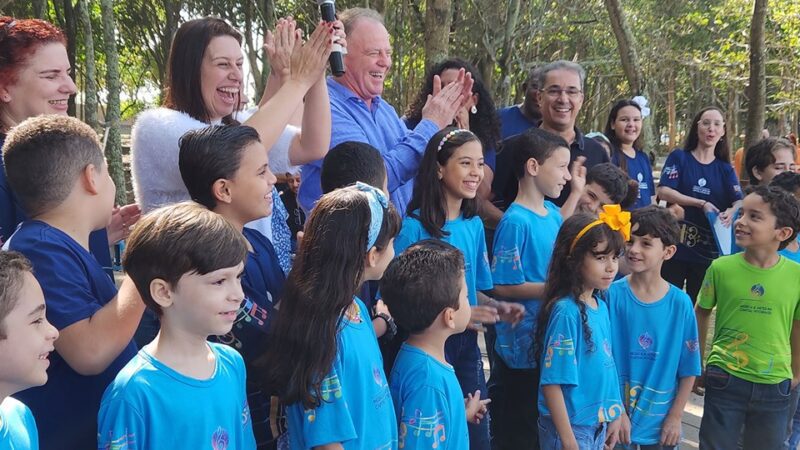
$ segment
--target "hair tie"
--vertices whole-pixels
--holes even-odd
[[[375,245],[383,222],[384,210],[388,208],[388,201],[384,193],[376,188],[367,184],[358,181],[355,185],[358,190],[365,193],[368,199],[371,215],[368,233],[367,252]]]
[[[622,211],[621,207],[618,203],[613,205],[604,205],[603,210],[599,215],[599,219],[586,225],[576,236],[573,241],[570,248],[570,254],[581,237],[582,237],[593,227],[601,224],[605,224],[615,231],[619,231],[626,242],[630,240],[631,230],[631,213],[627,211]]]
[[[635,96],[630,100],[640,106],[641,114],[643,119],[649,116],[651,111],[648,106],[649,102],[645,97],[640,95],[641,96]]]
[[[456,129],[447,133],[441,140],[438,145],[437,149],[437,153],[441,150],[443,146],[449,139],[458,134],[462,132],[466,132],[471,133],[469,130],[461,129]]]

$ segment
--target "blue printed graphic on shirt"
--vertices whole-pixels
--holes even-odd
[[[495,232],[491,269],[494,285],[518,285],[526,282],[541,283],[545,282],[549,265],[558,231],[563,221],[559,208],[547,200],[544,205],[548,213],[542,216],[517,203],[512,203],[502,218]],[[497,336],[495,347],[498,354],[509,367],[522,369],[537,367],[531,356],[532,336],[541,304],[540,299],[528,299],[503,299],[522,303],[525,307],[526,313],[521,322],[515,325],[505,322],[500,322],[495,325]]]
[[[662,426],[676,396],[680,378],[700,375],[701,369],[697,325],[691,300],[685,292],[671,285],[664,298],[652,303],[644,303],[635,296],[626,277],[612,284],[607,293],[612,334],[612,345],[618,372],[620,389],[632,426],[632,442],[643,445],[657,444],[660,439]]]
[[[35,420],[30,410],[21,402],[11,397],[6,397],[0,404],[0,450],[39,450],[38,432]]]
[[[650,160],[646,154],[639,150],[635,150],[635,156],[631,158],[619,152],[615,152],[611,159],[613,164],[621,167],[620,158],[625,158],[627,169],[627,173],[630,178],[638,182],[638,197],[631,209],[638,209],[650,205],[655,194],[655,187]]]
[[[390,384],[395,409],[399,422],[399,447],[406,449],[449,449],[458,450],[470,448],[464,400],[460,386],[452,366],[444,364],[420,349],[404,343],[399,352],[390,377]]]
[[[603,422],[610,422],[619,417],[623,407],[620,396],[617,371],[613,357],[608,309],[605,301],[598,299],[597,309],[586,306],[587,324],[592,333],[590,347],[586,341],[579,306],[570,296],[558,301],[553,307],[545,335],[544,352],[540,366],[541,376],[539,395],[539,411],[541,416],[551,416],[550,411],[545,402],[542,387],[548,385],[560,385],[571,425],[594,426]]]
[[[699,163],[690,152],[676,149],[668,156],[661,174],[659,186],[670,187],[682,194],[710,202],[721,211],[728,209],[737,201],[742,199],[742,191],[732,165],[717,159],[707,164]],[[675,256],[676,260],[696,262],[698,258],[708,260],[714,259],[719,255],[707,218],[701,208],[688,206],[684,207],[685,217],[681,222],[682,229],[682,241]]]
[[[99,425],[98,448],[117,448],[129,450],[142,450],[160,448],[210,448],[214,450],[255,449],[255,442],[245,390],[246,375],[243,360],[236,351],[224,345],[208,343],[216,359],[214,373],[210,378],[201,380],[183,375],[152,356],[144,348],[126,365],[103,395],[98,418]],[[202,407],[192,407],[198,400],[202,398]]]
[[[316,408],[305,409],[300,402],[287,406],[287,416],[291,446],[294,450],[311,448],[333,443],[342,443],[345,450],[366,449],[392,449],[397,447],[397,422],[389,388],[383,369],[383,364],[375,333],[363,302],[356,297],[355,301],[360,310],[361,322],[353,322],[344,318],[337,336],[337,351],[333,366],[322,382],[320,404]]]
[[[443,229],[447,234],[442,239],[460,250],[464,255],[466,280],[470,305],[477,305],[477,291],[491,290],[493,287],[491,271],[489,265],[483,224],[480,217],[476,216],[465,220],[462,215],[452,221],[446,221]],[[413,217],[405,217],[399,234],[394,241],[395,254],[399,254],[413,244],[432,237],[424,228],[419,220]],[[416,215],[420,212],[416,210],[412,214]]]

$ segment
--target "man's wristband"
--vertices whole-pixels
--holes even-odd
[[[387,327],[387,331],[382,337],[389,339],[393,338],[397,333],[397,327],[392,317],[385,313],[382,312],[375,314],[375,318],[379,318],[385,321]]]

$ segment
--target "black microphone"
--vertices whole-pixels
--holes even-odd
[[[345,72],[345,68],[342,53],[342,48],[338,43],[334,43],[329,59],[331,70],[334,76],[342,76]],[[336,21],[335,7],[334,0],[317,0],[320,7],[321,16],[323,21],[328,22],[332,22]]]

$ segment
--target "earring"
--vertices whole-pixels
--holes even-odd
[[[476,114],[478,111],[476,106],[474,105],[470,108],[470,112],[473,114]]]

